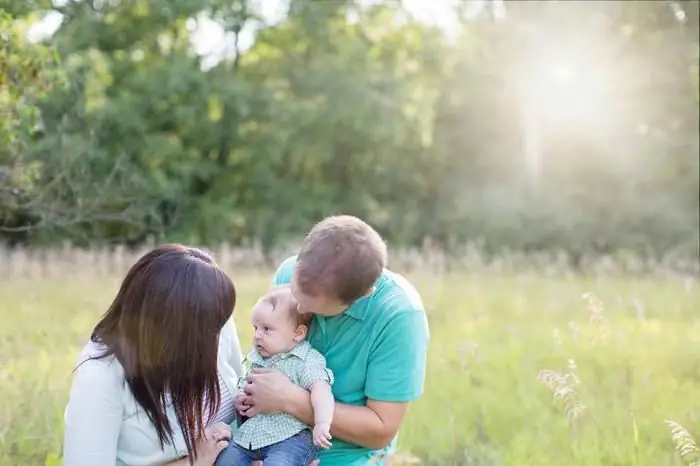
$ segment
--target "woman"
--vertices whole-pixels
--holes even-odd
[[[65,414],[64,466],[92,466],[127,465],[131,466],[180,465],[211,466],[219,452],[227,446],[231,433],[229,426],[234,417],[233,395],[237,377],[242,374],[239,341],[231,318],[236,299],[235,287],[231,280],[203,251],[178,245],[162,245],[144,255],[129,271],[109,309],[93,330],[91,338],[81,353],[75,373]]]

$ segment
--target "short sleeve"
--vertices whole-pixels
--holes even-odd
[[[425,312],[421,310],[410,310],[399,313],[391,319],[378,336],[370,352],[365,389],[365,394],[368,398],[380,401],[395,402],[408,402],[419,398],[423,393],[426,370],[427,353],[429,341],[429,330]]]
[[[273,286],[290,285],[296,264],[297,255],[293,255],[285,260],[278,268],[273,279],[272,284]]]
[[[315,381],[325,381],[332,385],[334,380],[332,371],[327,367],[325,358],[321,353],[314,349],[311,349],[308,354],[305,360],[299,376],[299,384],[304,388],[308,390]]]
[[[75,372],[64,417],[65,423],[63,453],[64,466],[92,466],[97,464],[107,466],[116,464],[117,445],[123,417],[123,379],[118,364],[111,359],[88,360],[80,365]]]

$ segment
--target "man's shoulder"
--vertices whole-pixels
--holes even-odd
[[[413,284],[406,278],[402,275],[396,272],[385,270],[382,276],[383,282],[378,291],[378,297],[377,304],[383,307],[391,314],[407,312],[424,312],[424,306],[420,294]]]
[[[280,264],[277,269],[273,280],[273,284],[277,286],[282,285],[286,285],[291,283],[291,279],[294,272],[298,255],[295,254],[288,257],[284,260]]]
[[[381,336],[378,341],[382,341],[388,338],[392,340],[413,339],[424,336],[428,338],[429,330],[426,312],[420,295],[416,288],[403,276],[395,272],[385,271],[383,275],[384,282],[378,290],[379,294],[373,302],[374,308],[372,314],[378,317],[373,321]]]
[[[298,254],[292,254],[286,258],[280,263],[279,268],[283,268],[288,267],[294,268],[294,266],[298,257]]]

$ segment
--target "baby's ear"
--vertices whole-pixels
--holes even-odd
[[[302,324],[298,324],[295,332],[294,339],[297,343],[298,342],[302,341],[306,336],[308,331],[308,327],[306,325]]]

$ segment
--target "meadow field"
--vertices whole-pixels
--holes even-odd
[[[700,459],[688,433],[700,439],[700,286],[696,277],[661,272],[655,275],[594,273],[582,276],[554,269],[547,272],[519,272],[508,267],[445,272],[429,263],[417,268],[414,260],[393,267],[405,272],[421,292],[428,313],[432,337],[424,397],[411,408],[400,434],[399,449],[425,465],[585,465],[663,466],[693,464]],[[67,250],[34,256],[25,252],[0,254],[0,466],[60,465],[62,418],[76,355],[115,293],[122,274],[136,256],[128,254],[90,253]],[[239,294],[235,317],[244,347],[250,342],[249,309],[268,284],[273,270],[259,265],[247,265],[232,251],[217,256],[233,277]]]

